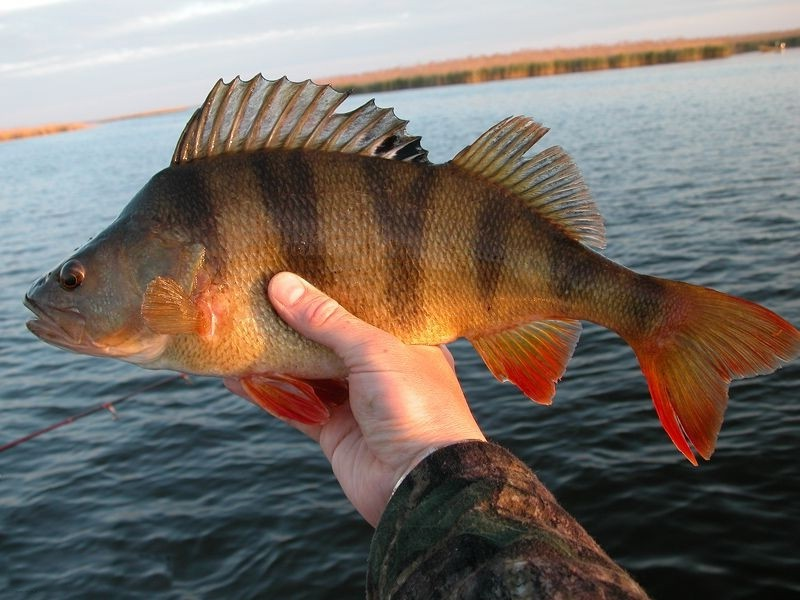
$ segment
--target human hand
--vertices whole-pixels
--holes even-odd
[[[398,480],[434,449],[466,440],[485,440],[468,406],[455,374],[451,354],[443,347],[406,345],[393,336],[356,318],[333,300],[297,276],[289,273],[282,273],[273,277],[268,288],[269,297],[276,311],[289,325],[308,338],[330,348],[343,360],[348,371],[349,403],[333,408],[330,420],[325,424],[312,426],[289,422],[319,443],[348,499],[370,524],[376,526]]]

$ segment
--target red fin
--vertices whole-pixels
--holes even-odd
[[[672,292],[673,308],[657,338],[630,342],[636,353],[649,387],[654,404],[662,425],[678,449],[696,466],[697,461],[690,447],[689,441],[703,458],[709,459],[714,449],[727,403],[729,382],[733,379],[768,373],[800,354],[800,332],[782,318],[757,304],[709,289],[678,282],[660,281]]]
[[[156,277],[146,288],[141,309],[142,316],[148,327],[155,333],[168,334],[204,333],[208,328],[207,320],[191,298],[174,279],[163,277]]]
[[[519,387],[530,399],[543,404],[550,404],[555,391],[555,384],[562,376],[580,335],[581,327],[580,322],[569,320],[546,320],[528,324],[512,329],[470,340],[477,351],[495,377],[501,381],[510,381]]]
[[[347,399],[347,384],[341,380],[305,380],[281,374],[254,374],[241,379],[242,386],[254,403],[276,417],[293,420],[306,424],[324,424],[330,417],[329,405],[338,405]]]
[[[313,379],[304,381],[313,388],[317,396],[326,404],[330,406],[338,406],[345,403],[349,397],[349,387],[346,379]]]

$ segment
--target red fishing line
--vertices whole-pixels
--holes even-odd
[[[119,398],[115,400],[98,404],[77,414],[72,415],[58,422],[19,438],[0,447],[0,452],[3,452],[53,430],[69,424],[82,418],[103,410],[108,410],[114,419],[118,419],[115,406],[143,392],[152,390],[182,378],[188,382],[188,376],[184,374],[178,374],[157,381]]]

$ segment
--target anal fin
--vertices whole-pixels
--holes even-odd
[[[571,357],[581,332],[580,322],[572,320],[542,320],[492,334],[469,339],[494,376],[501,381],[511,381],[529,398],[541,404],[550,404],[555,393],[555,385],[562,376]]]
[[[278,418],[292,420],[306,424],[324,424],[330,417],[330,407],[341,404],[347,399],[348,389],[345,380],[324,379],[320,380],[306,380],[282,374],[267,373],[269,374],[255,374],[244,377],[239,381],[253,403]]]

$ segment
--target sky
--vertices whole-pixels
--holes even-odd
[[[299,80],[515,50],[654,39],[747,33],[800,27],[800,1],[796,0],[523,0],[461,1],[289,0],[0,0],[0,129],[56,122],[89,120],[169,107],[199,105],[217,78],[250,77],[260,72],[272,80],[283,75]]]

